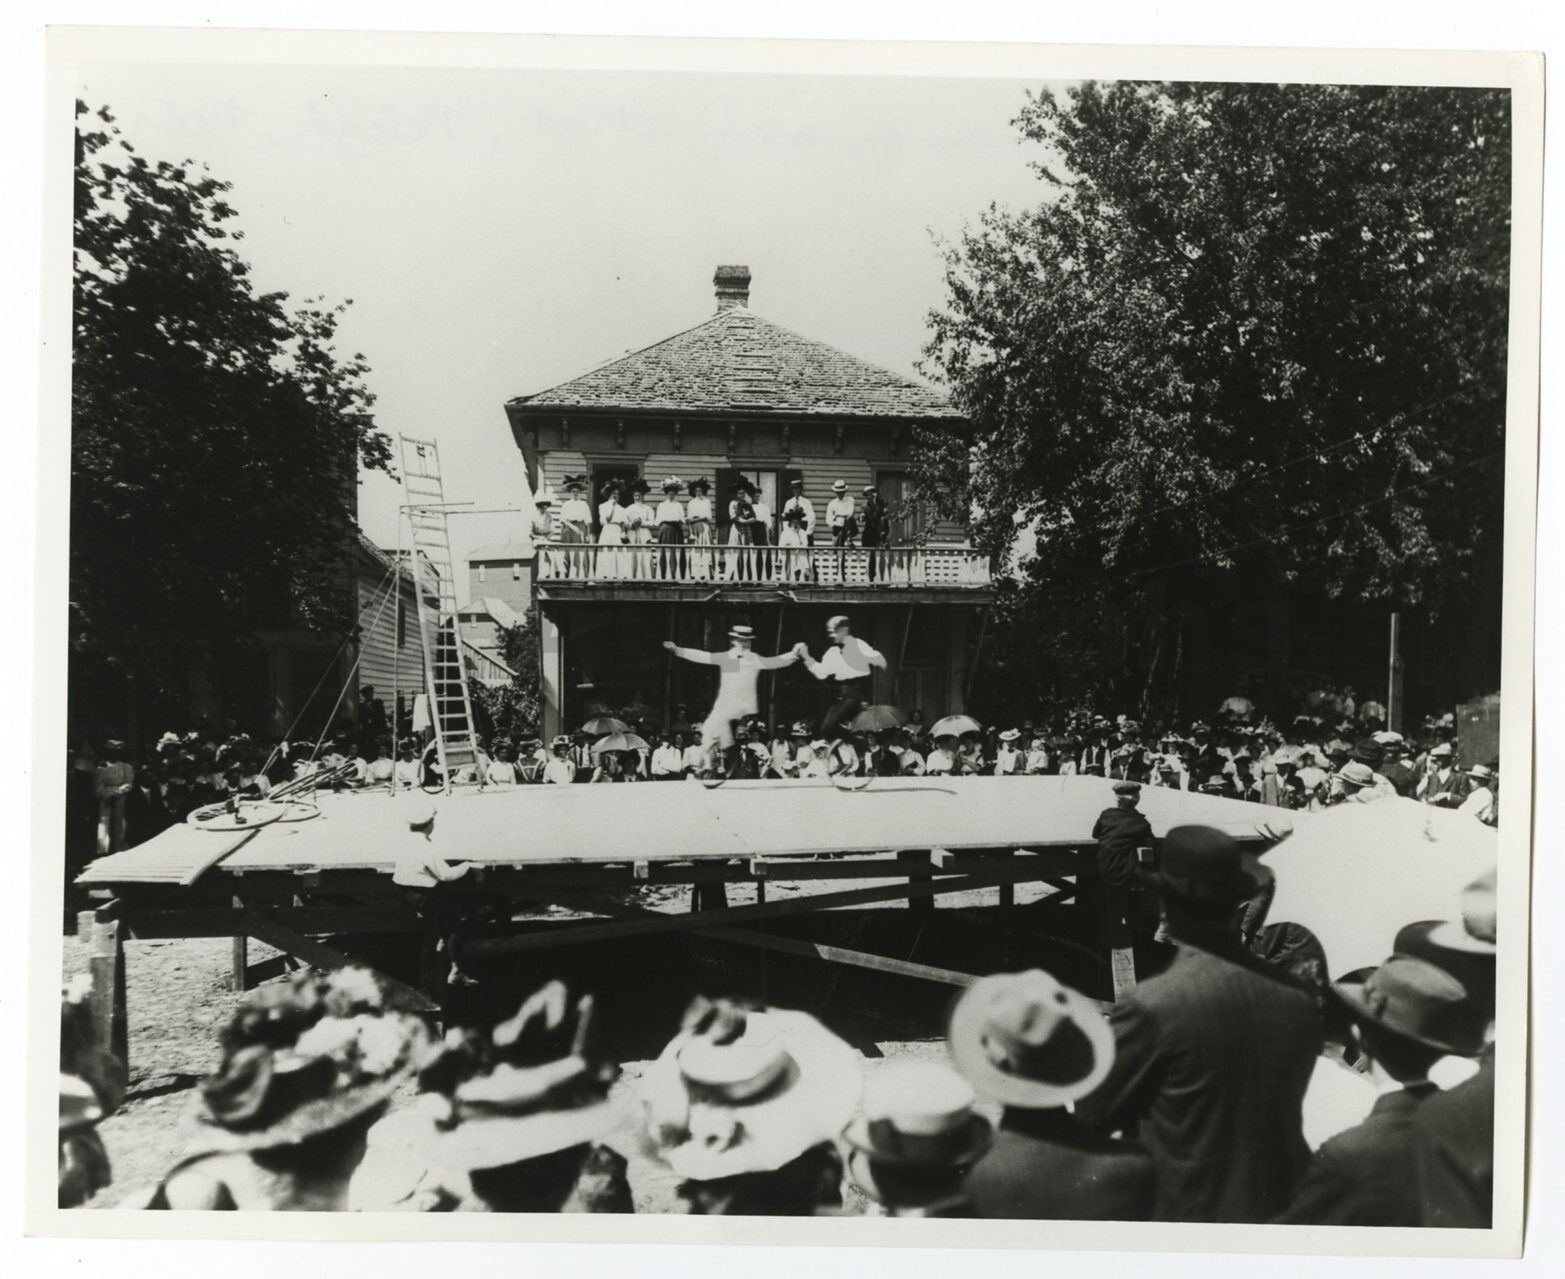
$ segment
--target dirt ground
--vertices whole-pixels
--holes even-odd
[[[642,1071],[677,1028],[679,1015],[695,993],[740,994],[815,1013],[862,1054],[870,1071],[887,1058],[945,1054],[941,1034],[953,988],[739,947],[684,934],[531,952],[525,964],[509,956],[473,968],[479,986],[455,991],[448,1012],[454,1021],[496,1021],[545,980],[560,976],[575,990],[594,991],[607,1052],[623,1065],[620,1090],[633,1090]],[[131,1074],[125,1102],[100,1128],[114,1169],[114,1183],[93,1206],[108,1206],[153,1183],[175,1163],[181,1148],[180,1121],[199,1078],[215,1065],[217,1035],[241,997],[230,989],[231,945],[227,938],[127,942],[126,948]],[[939,909],[916,911],[899,902],[886,909],[829,912],[792,921],[790,934],[967,971],[992,971],[1044,962],[1080,967],[1084,952],[1069,941],[1044,937],[1026,925],[1027,910],[1009,911],[997,925],[997,890],[987,889],[942,899]],[[673,1174],[624,1143],[638,1212],[680,1212]],[[354,939],[359,957],[409,981],[416,973],[416,944],[412,937]],[[642,890],[636,903],[674,912],[688,909],[689,888]],[[857,880],[770,885],[771,899],[860,887]],[[64,976],[86,969],[85,946],[65,938]],[[1049,890],[1022,885],[1018,904],[1037,902]],[[752,885],[729,892],[732,906],[755,900]],[[251,941],[251,964],[276,953]]]

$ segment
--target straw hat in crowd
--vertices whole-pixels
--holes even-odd
[[[683,1028],[646,1072],[641,1085],[649,1139],[657,1157],[686,1180],[705,1181],[780,1169],[817,1145],[838,1139],[861,1100],[862,1068],[857,1052],[811,1016],[794,1010],[745,1008],[731,1002],[700,999],[687,1012]]]

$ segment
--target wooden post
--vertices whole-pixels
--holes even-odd
[[[910,890],[921,881],[926,882],[933,878],[933,870],[928,853],[920,850],[896,852],[897,860],[908,865],[908,881]],[[909,910],[918,913],[934,910],[934,897],[929,894],[915,894],[910,892],[908,903]]]
[[[1015,907],[1015,885],[1011,883],[1000,884],[998,891],[999,895],[998,903],[1001,908]],[[1015,856],[1016,849],[1010,850],[1001,850],[1001,855]]]
[[[1392,731],[1401,732],[1404,715],[1403,677],[1404,673],[1401,648],[1401,611],[1394,611],[1390,614],[1387,713],[1386,727]]]
[[[437,1005],[443,1008],[446,1002],[449,971],[453,957],[442,950],[441,944],[444,939],[439,929],[432,920],[425,920],[420,934],[419,973],[419,989]]]
[[[93,983],[91,999],[93,1017],[98,1043],[116,1055],[129,1071],[128,1014],[122,929],[119,919],[95,919],[90,933],[89,967]]]
[[[248,936],[241,932],[233,936],[231,946],[231,971],[229,987],[232,992],[241,993],[248,989]],[[231,899],[234,908],[242,908],[243,904],[241,899],[236,896]]]
[[[892,684],[890,696],[890,705],[899,706],[898,695],[910,633],[914,618],[915,605],[909,605],[907,612],[898,654],[897,665],[892,677]]]

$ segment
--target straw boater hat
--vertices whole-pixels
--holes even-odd
[[[1237,841],[1222,831],[1207,826],[1185,825],[1172,828],[1161,842],[1159,868],[1142,872],[1143,881],[1163,895],[1183,899],[1238,902],[1254,895],[1267,880],[1257,856],[1243,851]]]
[[[863,1113],[850,1124],[845,1135],[851,1150],[847,1168],[851,1179],[870,1197],[891,1207],[928,1208],[954,1197],[961,1175],[987,1152],[993,1141],[993,1125],[974,1111],[976,1098],[972,1086],[949,1066],[935,1061],[902,1060],[887,1063],[872,1072],[865,1083]]]
[[[730,628],[728,634],[730,638],[748,640],[753,642],[754,638],[754,631],[751,626],[742,624],[737,624]]]
[[[1485,782],[1494,780],[1495,775],[1494,769],[1485,764],[1476,764],[1466,770],[1468,775],[1473,778]]]
[[[790,487],[795,487],[802,488],[804,484],[803,478],[799,476],[795,476],[789,479]]]
[[[245,1001],[221,1036],[225,1054],[219,1070],[202,1081],[186,1124],[187,1157],[288,1147],[338,1128],[381,1107],[413,1072],[428,1037],[421,1020],[386,1009],[378,982],[366,968],[345,968],[328,973],[302,972],[283,985],[263,987]]]
[[[607,1096],[618,1068],[589,1056],[587,1042],[591,1021],[591,996],[571,1004],[564,986],[555,980],[524,1002],[516,1014],[487,1033],[453,1031],[421,1073],[425,1084],[447,1102],[429,1156],[432,1165],[455,1172],[501,1167],[598,1141],[619,1126],[623,1117]]]
[[[1345,764],[1332,775],[1346,784],[1362,787],[1368,787],[1375,784],[1375,776],[1373,770],[1368,764],[1358,761],[1352,761]]]
[[[839,479],[833,483],[832,488],[834,492],[841,493],[846,492],[847,486],[845,481]]]
[[[1484,1046],[1484,1020],[1460,981],[1449,973],[1424,960],[1395,955],[1362,979],[1337,981],[1332,988],[1354,1018],[1410,1041],[1456,1056],[1476,1056]]]
[[[821,1143],[837,1139],[858,1107],[861,1088],[861,1062],[856,1052],[806,1013],[778,1009],[750,1010],[725,1001],[697,1000],[685,1016],[685,1026],[648,1070],[641,1083],[648,1137],[658,1157],[683,1178],[702,1181],[777,1170]]]
[[[1106,1078],[1114,1057],[1114,1033],[1091,1000],[1059,983],[1050,973],[1038,970],[985,977],[973,983],[958,1000],[948,1021],[948,1046],[955,1066],[980,1095],[1010,1106],[1039,1109],[1060,1107],[1090,1093]]]
[[[1429,754],[1434,757],[1449,758],[1453,756],[1454,752],[1453,747],[1448,743],[1439,743],[1430,750]]]
[[[1012,742],[1018,739],[1021,735],[1020,730],[1012,728],[998,733],[999,740],[1006,742]]]

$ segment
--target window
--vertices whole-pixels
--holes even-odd
[[[515,561],[512,565],[512,578],[517,581],[521,580],[522,574],[522,566],[520,561]]]
[[[770,511],[771,517],[768,534],[770,541],[776,542],[782,505],[790,494],[789,481],[803,473],[795,469],[723,469],[716,472],[713,502],[719,526],[719,540],[726,540],[729,522],[728,508],[740,480],[748,481],[759,490],[759,500]]]
[[[486,581],[486,564],[479,564],[477,572],[477,580],[481,583]]]

